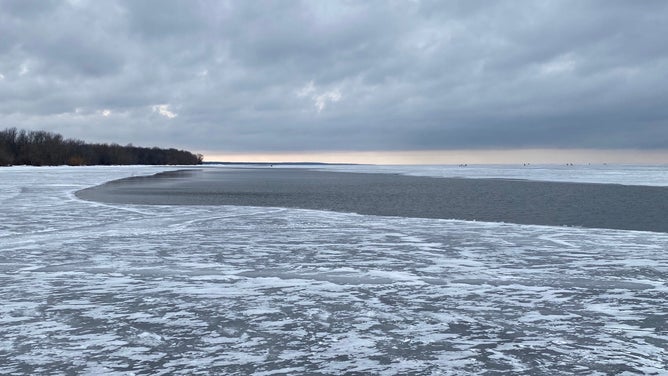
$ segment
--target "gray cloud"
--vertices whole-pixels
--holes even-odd
[[[551,147],[668,149],[668,43],[667,3],[663,1],[411,1],[327,2],[291,1],[5,1],[0,1],[0,119],[3,126],[49,130],[85,140],[184,147],[196,150],[242,151],[402,150],[480,148]]]

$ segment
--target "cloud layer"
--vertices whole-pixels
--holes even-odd
[[[111,1],[50,1],[4,0],[0,5],[0,126],[50,130],[85,140],[184,147],[194,150],[237,152],[274,151],[305,151],[426,150],[474,148],[611,148],[668,149],[668,22],[668,2],[662,1],[424,1]]]

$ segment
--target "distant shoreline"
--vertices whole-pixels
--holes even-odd
[[[8,128],[0,131],[0,166],[24,165],[37,166],[58,166],[62,165],[79,166],[120,165],[200,165],[203,160],[203,155],[173,148],[140,147],[130,144],[123,146],[117,144],[95,143],[87,143],[83,141],[74,139],[66,139],[60,134],[43,131],[27,131],[14,128]]]
[[[335,163],[313,162],[202,162],[203,165],[219,165],[228,166],[232,165],[253,166],[349,166],[360,165],[353,163]]]
[[[220,168],[162,173],[147,177],[122,179],[79,191],[75,195],[84,200],[121,204],[165,205],[224,205],[298,208],[386,216],[448,219],[525,224],[668,232],[668,187],[630,186],[615,184],[549,182],[501,179],[435,178],[385,174],[314,171],[309,169],[271,168],[244,169]]]

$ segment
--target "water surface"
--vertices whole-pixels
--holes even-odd
[[[161,173],[150,177],[136,177],[113,182],[78,192],[80,198],[111,203],[190,205],[226,205],[301,208],[386,216],[472,220],[481,221],[668,232],[668,187],[632,186],[609,184],[570,183],[496,179],[433,178],[385,174],[330,172],[301,169],[250,169],[219,168]]]

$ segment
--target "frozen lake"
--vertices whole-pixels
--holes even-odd
[[[356,374],[476,375],[481,374],[663,374],[668,364],[668,237],[667,233],[556,227],[362,215],[311,210],[232,206],[161,206],[94,203],[77,199],[73,192],[114,179],[174,169],[161,167],[0,168],[0,349],[0,374]],[[639,185],[664,185],[665,168],[606,167],[604,172],[589,172],[589,176],[606,176],[609,182]],[[569,181],[562,167],[553,169],[557,181]],[[391,173],[412,173],[393,167],[374,167]],[[469,177],[490,177],[494,169],[489,168]],[[579,181],[588,171],[576,171],[571,180]],[[549,167],[539,171],[544,180],[550,177]]]
[[[614,184],[650,186],[668,186],[668,165],[602,165],[597,165],[488,165],[468,165],[463,167],[450,165],[415,165],[411,166],[399,165],[378,166],[374,165],[334,165],[318,167],[321,169],[331,171],[364,172],[377,172],[399,174],[414,176],[446,177],[498,179],[519,179],[536,181]]]

